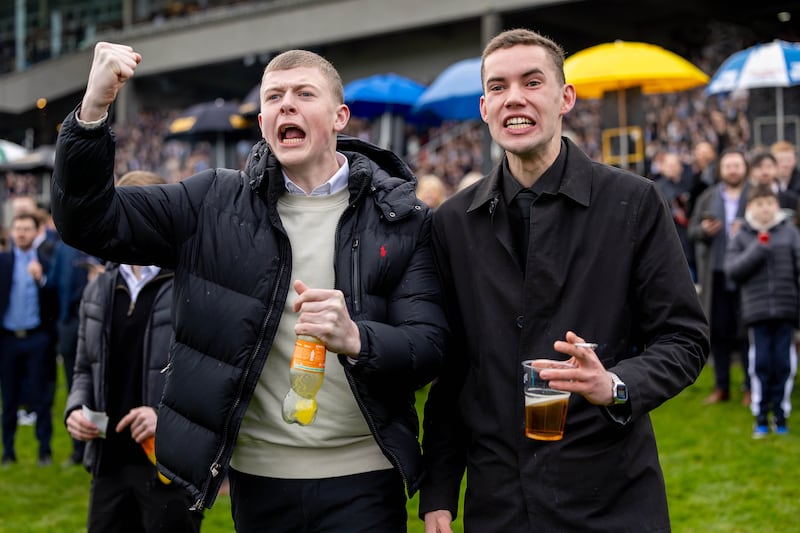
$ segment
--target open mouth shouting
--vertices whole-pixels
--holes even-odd
[[[293,124],[286,124],[281,126],[278,133],[278,137],[280,142],[285,145],[298,144],[304,140],[306,136],[305,132],[299,127]]]

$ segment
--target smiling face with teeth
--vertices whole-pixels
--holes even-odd
[[[287,175],[298,185],[309,192],[329,179],[339,168],[335,153],[336,147],[336,134],[344,129],[349,119],[349,109],[342,102],[331,77],[315,66],[302,66],[271,70],[268,65],[262,80],[261,95],[261,110],[258,119],[262,134]]]
[[[575,91],[572,85],[563,83],[555,65],[545,49],[541,46],[521,44],[495,50],[485,57],[483,66],[484,94],[480,100],[481,115],[489,127],[492,138],[508,155],[511,171],[518,180],[528,182],[535,179],[554,162],[560,150],[560,142],[562,118],[575,104]],[[529,179],[523,179],[523,174],[527,175]]]

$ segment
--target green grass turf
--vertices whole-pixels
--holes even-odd
[[[800,477],[800,426],[793,426],[789,419],[790,435],[772,436],[760,441],[751,440],[752,418],[748,409],[740,406],[738,388],[742,381],[742,371],[736,366],[731,373],[735,390],[729,403],[705,406],[701,402],[711,390],[713,381],[711,368],[707,367],[696,384],[652,413],[668,491],[673,530],[678,533],[740,533],[797,530],[797,481]],[[17,438],[18,464],[0,469],[0,532],[28,533],[73,532],[85,531],[90,478],[82,467],[62,467],[70,452],[70,444],[61,420],[66,390],[60,373],[54,419],[54,464],[44,468],[36,465],[37,448],[32,427],[19,427]],[[212,510],[207,510],[202,531],[211,533],[233,531],[229,498],[222,494]],[[408,502],[409,533],[423,533],[422,522],[417,519],[417,497]],[[426,394],[422,391],[417,395],[420,410]],[[454,526],[456,533],[464,531],[459,519]],[[798,403],[798,394],[794,393],[794,404]]]

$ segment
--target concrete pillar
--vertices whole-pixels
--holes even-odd
[[[502,17],[496,12],[490,11],[481,16],[481,44],[485,46],[493,37],[502,31]]]
[[[123,30],[127,30],[132,26],[133,22],[133,17],[134,7],[133,0],[123,0],[122,5],[122,24]]]
[[[15,0],[15,53],[16,71],[22,71],[27,68],[26,53],[26,42],[27,38],[26,19],[26,0]]]
[[[482,47],[486,45],[493,37],[502,31],[502,19],[500,15],[494,11],[490,11],[481,16],[481,39]],[[482,129],[482,152],[483,158],[481,170],[484,174],[488,174],[492,170],[496,163],[492,157],[493,149],[492,151],[493,141],[489,133],[488,128],[484,125]]]
[[[123,125],[133,121],[139,112],[139,101],[135,85],[135,79],[131,79],[127,81],[118,94],[114,104],[114,115],[112,120],[117,123]]]

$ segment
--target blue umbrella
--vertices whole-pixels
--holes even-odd
[[[740,89],[767,88],[776,88],[776,113],[778,138],[783,139],[783,88],[800,85],[800,43],[792,43],[780,40],[776,40],[769,43],[757,45],[735,53],[724,62],[710,80],[706,90],[708,94],[726,93]]]
[[[480,74],[481,58],[477,57],[459,61],[451,65],[441,72],[437,77],[418,99],[412,111],[419,114],[432,113],[444,120],[459,120],[480,119],[479,99],[483,92]]]
[[[355,80],[344,86],[344,93],[345,101],[354,116],[366,118],[372,118],[388,113],[407,116],[426,87],[412,80],[393,73],[388,74],[379,74]]]

